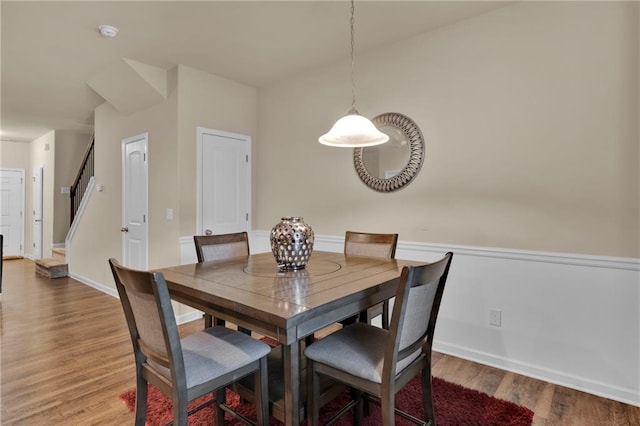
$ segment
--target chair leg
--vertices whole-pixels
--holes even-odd
[[[137,380],[136,395],[135,418],[135,426],[145,426],[146,419],[147,405],[148,387],[147,382],[140,377],[138,377]]]
[[[174,419],[173,426],[187,426],[188,412],[188,402],[186,399],[186,392],[182,395],[178,394],[176,398],[174,398]]]
[[[216,420],[216,425],[220,425],[220,426],[224,425],[224,421],[225,413],[219,406],[226,403],[226,387],[221,387],[215,391],[215,397],[216,401],[213,406],[214,412],[214,417]]]
[[[390,321],[389,318],[389,302],[390,301],[386,300],[383,302],[382,323],[382,328],[388,330]]]
[[[206,313],[203,315],[204,321],[204,329],[209,328],[213,326],[213,319],[212,315]]]
[[[220,326],[224,327],[226,325],[226,321],[224,319],[216,318],[215,319],[215,324],[216,326]]]
[[[352,399],[356,401],[356,405],[354,408],[354,420],[353,425],[361,425],[363,416],[363,404],[364,400],[362,391],[351,387],[351,395]]]
[[[383,426],[395,426],[395,394],[391,393],[389,389],[383,389],[382,395],[380,400],[381,406],[382,422]]]
[[[267,363],[267,358],[266,356],[259,360],[259,369],[255,374],[255,380],[254,384],[255,394],[255,400],[257,419],[257,425],[260,426],[269,424],[269,407],[268,386]]]
[[[315,372],[315,366],[313,361],[307,360],[307,426],[315,426],[319,424],[320,395],[319,376]]]
[[[427,360],[427,365],[422,371],[422,385],[423,405],[425,417],[425,421],[428,425],[435,426],[436,423],[435,418],[435,413],[433,403],[432,385],[432,381],[430,365],[430,360]]]

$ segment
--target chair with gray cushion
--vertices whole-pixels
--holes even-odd
[[[249,246],[248,235],[246,231],[236,233],[213,235],[194,236],[194,240],[197,258],[199,263],[213,261],[227,260],[237,258],[248,257],[250,253]],[[205,312],[204,318],[205,320],[205,327],[211,327],[214,321],[213,316],[209,313]],[[219,326],[225,326],[225,321],[216,317],[215,323]],[[237,328],[247,334],[251,334],[251,331],[242,327]]]
[[[147,385],[152,385],[172,400],[174,405],[174,425],[187,425],[187,403],[214,391],[215,397],[192,411],[213,405],[217,424],[221,426],[224,422],[224,413],[228,412],[248,424],[254,424],[233,411],[225,402],[225,389],[243,377],[253,375],[256,394],[257,425],[268,424],[267,355],[270,350],[268,345],[244,334],[224,327],[214,327],[180,338],[167,286],[163,274],[134,270],[121,266],[114,258],[109,261],[127,322],[133,346],[136,370],[136,396],[135,425],[141,426],[145,425],[147,405]]]
[[[347,231],[345,235],[344,254],[352,256],[377,257],[394,259],[395,255],[398,238],[398,234],[390,234],[370,233]],[[389,324],[389,301],[385,301],[367,309],[367,311],[362,313],[361,319],[367,320],[363,322],[370,322],[372,318],[382,314],[382,327],[388,330]],[[342,324],[347,324],[354,321],[346,321]]]
[[[362,401],[372,395],[380,399],[372,401],[381,404],[383,425],[394,425],[396,413],[416,423],[435,425],[431,385],[431,351],[437,316],[453,254],[448,252],[441,260],[426,265],[403,268],[396,296],[389,331],[363,323],[356,323],[341,329],[307,347],[304,353],[307,359],[307,411],[309,425],[318,425],[320,402],[320,376],[325,376],[333,380],[344,383],[351,387],[353,399],[346,408],[355,407],[354,424],[360,424],[362,416]],[[395,409],[394,395],[418,373],[422,374],[422,387],[425,422]],[[343,414],[346,410],[341,410],[337,415]]]

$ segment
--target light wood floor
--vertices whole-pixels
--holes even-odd
[[[118,300],[69,278],[51,280],[35,276],[33,263],[28,260],[5,260],[2,298],[0,305],[1,400],[0,425],[133,425],[133,416],[119,400],[119,393],[135,386],[133,360],[128,332]],[[575,425],[579,426],[640,425],[640,408],[635,407],[445,355],[434,354],[433,375],[528,407],[535,412],[534,425]],[[184,334],[201,328],[202,321],[180,326]]]

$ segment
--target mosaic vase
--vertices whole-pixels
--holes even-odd
[[[301,217],[283,217],[280,222],[273,227],[270,234],[271,248],[278,266],[282,270],[295,270],[304,269],[312,253],[314,241],[314,234],[312,229],[309,225],[305,223]]]

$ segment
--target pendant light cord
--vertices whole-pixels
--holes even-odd
[[[355,107],[356,100],[355,87],[354,69],[355,63],[355,42],[354,40],[355,32],[354,28],[355,24],[354,14],[355,10],[354,4],[354,0],[351,0],[351,12],[350,25],[351,47],[351,78],[352,98],[352,102],[351,109],[348,114],[358,114],[358,113]]]

